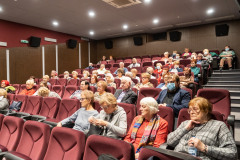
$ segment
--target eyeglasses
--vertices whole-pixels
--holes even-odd
[[[142,79],[148,79],[148,77],[142,77]]]
[[[109,105],[105,105],[107,106],[99,106],[103,109],[108,109]]]
[[[195,113],[199,113],[200,111],[200,109],[198,108],[192,108],[194,109],[189,109],[187,110],[190,115],[191,112]]]
[[[80,98],[80,101],[83,101],[84,100],[88,98]]]

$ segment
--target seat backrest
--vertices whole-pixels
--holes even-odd
[[[0,114],[0,130],[1,132],[2,121],[3,123],[4,115],[3,114]]]
[[[119,63],[124,61],[121,59],[117,60],[116,59],[116,63]]]
[[[119,160],[131,160],[135,159],[134,154],[133,146],[131,144],[124,141],[111,138],[97,135],[91,135],[87,140],[85,149],[84,156],[83,160],[95,160],[102,154],[107,154],[111,155]]]
[[[49,144],[45,155],[44,160],[81,160],[83,156],[83,154],[85,147],[85,136],[83,132],[79,132],[79,131],[68,128],[60,127],[54,127],[51,133]]]
[[[185,88],[181,88],[184,90],[189,92],[191,99],[193,98],[193,91],[189,88],[183,87]]]
[[[79,68],[74,70],[77,72],[79,73],[77,74],[79,74],[83,73],[81,71],[83,70]]]
[[[161,118],[165,119],[168,123],[168,131],[169,133],[173,131],[174,125],[174,113],[172,108],[168,107],[159,106],[159,112],[157,113]]]
[[[115,63],[111,66],[114,67],[120,68],[119,67],[119,63]]]
[[[20,111],[21,113],[23,111],[26,105],[28,96],[26,95],[15,95],[14,101],[21,101],[22,103],[22,105]]]
[[[150,79],[149,82],[153,84],[153,85],[155,89],[158,85],[158,80],[156,79]]]
[[[181,59],[180,61],[180,65],[182,65],[186,66],[190,64],[191,62],[191,60],[189,59]]]
[[[153,66],[153,65],[152,61],[143,61],[142,63],[142,67],[149,66]]]
[[[28,96],[27,102],[25,108],[21,111],[23,112],[31,114],[38,114],[39,111],[42,103],[42,100],[43,98],[39,96]]]
[[[90,86],[90,89],[94,94],[97,90],[97,88],[93,86]]]
[[[15,94],[18,94],[20,89],[20,84],[15,84],[11,85],[15,88]]]
[[[140,110],[139,112],[140,106],[140,102],[142,98],[147,97],[152,97],[156,99],[157,99],[161,91],[161,89],[159,88],[141,88],[139,91],[139,93],[136,107],[137,109],[137,113],[140,114]]]
[[[43,159],[46,151],[50,135],[50,126],[44,123],[28,120],[30,121],[26,121],[24,125],[21,138],[18,146],[16,150],[18,152],[27,156],[32,159],[36,160],[40,160]]]
[[[58,80],[57,78],[55,85],[59,85],[66,86],[67,84],[67,79],[63,78],[59,78]]]
[[[6,116],[3,120],[0,135],[0,144],[7,148],[9,152],[10,151],[15,150],[20,139],[24,122],[22,118],[20,118],[12,116]]]
[[[157,60],[159,61],[155,61],[154,64],[155,67],[157,63],[161,63],[163,67],[165,65],[165,61]]]
[[[39,112],[39,115],[44,116],[50,118],[55,118],[58,110],[59,109],[60,101],[62,101],[58,98],[54,97],[47,97],[43,98],[42,104]]]
[[[66,86],[65,88],[64,95],[63,94],[62,98],[68,98],[80,87],[74,86]]]
[[[63,97],[65,87],[62,85],[56,85],[52,86],[52,91],[56,92],[60,97]]]
[[[19,92],[17,93],[19,93],[26,89],[26,84],[21,84],[19,90]]]
[[[224,116],[224,118],[225,122],[230,114],[231,101],[230,100],[230,94],[228,90],[222,89],[199,89],[197,93],[197,97],[202,97],[208,99],[211,104],[212,102],[213,111],[217,111],[223,114]]]
[[[115,85],[116,83],[116,88],[119,88],[121,83],[121,79],[119,79],[115,78],[114,81]]]
[[[148,67],[152,67],[154,70],[154,66],[145,66],[143,67],[142,68],[142,72],[141,70],[142,73],[146,72],[146,71]]]
[[[49,79],[49,83],[52,85],[55,85],[57,80],[58,79]]]
[[[59,107],[58,114],[57,112],[56,120],[60,121],[70,116],[76,111],[80,108],[80,101],[76,99],[62,99]]]
[[[142,63],[147,62],[151,62],[151,58],[143,58],[142,61]]]
[[[115,92],[115,88],[113,87],[108,86],[106,89],[106,93],[107,92],[114,94]]]
[[[78,86],[79,84],[79,79],[70,79],[67,83],[67,85]]]
[[[15,94],[7,93],[7,98],[9,102],[9,104],[11,104],[15,97]]]
[[[94,109],[98,111],[99,113],[102,109],[100,105],[99,102],[99,101],[94,101],[93,105]]]
[[[152,61],[157,60],[155,61],[160,61],[161,59],[161,57],[152,57]]]
[[[132,63],[132,59],[126,59],[125,58],[124,63]]]

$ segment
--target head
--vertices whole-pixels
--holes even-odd
[[[69,73],[70,72],[66,71],[64,73],[64,78],[68,78],[69,77]]]
[[[168,52],[164,52],[164,57],[167,58],[169,57],[169,53]]]
[[[5,80],[2,80],[1,83],[1,87],[4,88],[8,86],[9,86],[9,81]]]
[[[161,63],[157,63],[156,65],[156,69],[161,70],[162,66],[162,64]]]
[[[148,73],[149,73],[151,76],[154,70],[152,67],[148,67],[146,71]]]
[[[191,59],[197,59],[197,53],[195,52],[193,52],[191,56]]]
[[[168,60],[168,62],[172,63],[173,62],[173,58],[171,57],[169,57]]]
[[[167,86],[168,92],[170,92],[174,93],[179,89],[180,83],[180,79],[178,75],[174,74],[168,79],[168,83]]]
[[[29,80],[30,78],[30,80],[34,80],[35,83],[35,76],[30,76]]]
[[[48,89],[47,82],[41,81],[39,85],[41,86],[39,87],[47,87]]]
[[[110,70],[107,70],[103,73],[108,74],[106,73],[111,73]]]
[[[175,51],[173,51],[173,55],[176,55],[178,53],[175,49]]]
[[[194,59],[192,60],[191,61],[191,67],[196,67],[196,60]]]
[[[105,67],[104,63],[103,65],[102,63],[100,66],[100,69],[104,69]]]
[[[51,77],[53,77],[57,76],[57,72],[54,70],[52,70],[51,73]]]
[[[197,57],[197,60],[202,60],[203,56],[200,52]]]
[[[0,88],[0,97],[3,96],[5,98],[7,98],[7,91],[4,89]]]
[[[91,78],[91,84],[94,84],[98,82],[97,76],[96,75],[92,75]]]
[[[40,87],[38,90],[38,95],[42,97],[48,97],[50,92],[50,90],[46,87]]]
[[[180,62],[179,60],[178,60],[174,62],[174,68],[179,68]]]
[[[230,50],[230,46],[226,45],[225,47],[225,51],[229,51]]]
[[[120,68],[124,68],[124,63],[122,62],[120,62],[119,65]]]
[[[93,70],[92,73],[93,74],[97,75],[98,73],[98,71],[97,70]]]
[[[140,102],[140,106],[141,116],[144,118],[150,117],[151,118],[159,111],[158,108],[158,104],[156,100],[154,98],[150,97],[147,97],[143,98]]]
[[[136,58],[133,58],[132,61],[133,64],[137,63],[137,62]]]
[[[27,80],[26,83],[26,88],[28,89],[32,89],[34,84],[34,81],[32,80]]]
[[[169,68],[165,67],[167,68],[163,68],[162,76],[163,75],[170,73],[169,72]]]
[[[117,73],[118,77],[122,77],[124,73],[124,70],[121,68],[120,67],[117,71]]]
[[[180,58],[180,54],[177,53],[176,55],[176,59],[179,59]]]
[[[132,72],[126,72],[125,75],[126,77],[133,78],[133,76]]]
[[[187,67],[185,67],[183,72],[185,76],[189,76],[190,78],[191,74],[191,68]]]
[[[109,58],[109,60],[113,60],[113,56],[110,55]]]
[[[167,85],[168,81],[171,77],[170,75],[166,74],[164,75],[163,76],[163,77],[165,85]]]
[[[133,77],[137,77],[136,76],[138,72],[137,69],[133,68],[135,69],[131,69],[131,73],[133,74]]]
[[[72,76],[74,79],[78,78],[77,75],[78,77],[78,72],[74,71],[72,71]]]
[[[44,75],[42,81],[46,82],[46,84],[49,80],[49,76],[48,75]]]
[[[189,48],[185,48],[184,51],[185,53],[189,53],[190,49],[189,51]]]
[[[92,68],[93,64],[94,63],[89,63],[89,67],[90,65]]]
[[[142,80],[142,84],[145,84],[149,82],[150,80],[151,75],[148,73],[143,73],[141,74]]]
[[[105,61],[106,60],[106,56],[103,56],[102,59],[102,61]]]
[[[81,81],[80,88],[80,90],[84,91],[82,90],[88,90],[89,88],[89,82],[87,81]]]
[[[189,107],[188,112],[190,115],[190,119],[196,121],[201,122],[208,120],[206,121],[210,120],[212,111],[212,104],[206,99],[202,97],[198,97],[193,99],[189,102]]]
[[[94,100],[94,96],[93,92],[88,90],[85,90],[81,92],[81,99],[80,97],[81,107],[87,108],[90,104],[92,107]]]
[[[107,83],[110,83],[114,81],[114,78],[112,74],[111,73],[107,73],[105,76]]]
[[[83,76],[86,78],[88,78],[89,74],[90,73],[86,70],[83,71]]]
[[[131,78],[127,77],[123,77],[121,80],[121,86],[123,90],[126,90],[130,89],[132,82]]]
[[[207,56],[209,54],[209,50],[208,49],[204,49],[203,52],[204,56]]]
[[[100,93],[106,92],[105,91],[107,87],[107,83],[104,81],[99,81],[97,84],[97,91]]]
[[[107,93],[102,96],[100,101],[99,102],[99,103],[106,114],[110,114],[114,112],[117,108],[117,100],[113,94],[111,93]]]

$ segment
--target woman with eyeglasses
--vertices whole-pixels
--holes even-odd
[[[153,87],[153,84],[149,82],[151,77],[152,76],[148,73],[142,73],[141,75],[142,79],[142,83],[140,83],[134,86],[134,88],[137,88],[135,89],[140,90],[141,88],[148,87],[146,88],[150,87]]]
[[[107,84],[105,81],[99,81],[97,84],[97,92],[95,92],[94,97],[95,102],[96,101],[100,101],[101,97],[106,94]]]
[[[127,116],[125,110],[121,107],[117,105],[117,100],[114,96],[114,95],[110,93],[106,93],[106,94],[102,96],[99,102],[99,103],[101,106],[102,110],[101,110],[99,115],[95,118],[91,117],[89,118],[89,122],[95,125],[101,126],[105,128],[104,129],[102,135],[105,136],[117,139],[121,139],[122,138],[126,135],[127,127]]]
[[[97,84],[98,80],[97,75],[91,75],[90,84],[90,86],[92,86],[96,88],[97,88]]]
[[[90,127],[90,123],[88,121],[89,117],[94,116],[92,117],[96,117],[98,115],[98,111],[93,108],[94,96],[93,92],[88,90],[85,90],[81,92],[81,96],[80,100],[81,104],[81,108],[77,110],[74,114],[58,123],[57,126],[57,127],[61,127],[68,124],[68,123],[73,122],[74,122],[74,126],[73,129],[81,131],[85,133],[85,135],[88,131]]]
[[[221,159],[228,159],[228,160],[237,158],[237,151],[235,142],[232,135],[224,122],[215,120],[212,119],[212,105],[207,99],[200,97],[192,99],[189,103],[189,107],[188,112],[190,115],[190,120],[187,120],[181,123],[179,127],[173,132],[168,135],[167,140],[167,144],[172,147],[175,147],[175,151],[193,154],[200,158],[206,160]]]

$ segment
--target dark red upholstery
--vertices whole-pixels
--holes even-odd
[[[108,86],[106,89],[106,93],[107,92],[114,94],[115,92],[115,88],[113,87]]]
[[[111,66],[114,67],[119,68],[119,63],[115,63]]]
[[[153,66],[153,65],[152,61],[143,61],[142,63],[142,67],[149,66]]]
[[[117,67],[111,67],[110,70],[110,71],[112,74],[119,68]]]
[[[180,65],[182,65],[186,66],[190,64],[191,62],[191,60],[189,59],[181,59],[180,61]]]
[[[197,97],[203,97],[207,99],[212,103],[213,107],[213,111],[217,111],[223,114],[224,116],[224,118],[225,122],[230,114],[231,101],[230,100],[230,94],[228,90],[222,89],[199,89],[197,93]]]
[[[62,101],[58,98],[52,97],[47,97],[43,98],[43,99],[40,111],[39,110],[39,115],[50,118],[55,118],[58,110],[59,109],[60,101]]]
[[[161,60],[161,57],[152,57],[152,61],[156,60],[159,61]]]
[[[82,159],[85,146],[85,137],[84,133],[79,131],[68,128],[58,127],[56,127],[52,130],[49,143],[46,154],[44,158],[44,160],[80,160]]]
[[[65,88],[63,85],[56,85],[52,86],[52,91],[56,92],[60,97],[63,97]]]
[[[22,103],[22,105],[20,111],[21,113],[23,111],[26,105],[28,96],[26,95],[15,95],[14,101],[21,101]]]
[[[25,108],[20,112],[23,112],[31,114],[38,114],[39,111],[42,103],[42,100],[43,98],[39,96],[28,96],[27,102]]]
[[[132,63],[132,59],[126,59],[125,58],[124,63]]]
[[[134,78],[132,78],[132,81],[136,84],[138,84],[138,80]]]
[[[90,86],[90,89],[94,94],[97,90],[97,88],[93,86]]]
[[[193,91],[191,90],[192,89],[186,88],[185,87],[181,89],[188,91],[190,94],[192,100],[193,97]]]
[[[1,130],[2,124],[4,117],[4,115],[3,114],[0,114],[0,132]]]
[[[165,61],[164,61],[158,60],[160,61],[155,61],[154,64],[155,67],[157,63],[161,63],[163,67],[165,65]]]
[[[70,98],[70,97],[75,91],[79,89],[79,87],[77,86],[67,86],[65,87],[64,96],[63,94],[62,98]]]
[[[79,79],[70,79],[67,83],[67,85],[78,86],[80,81]]]
[[[142,63],[147,62],[151,62],[151,58],[143,58],[142,61]]]
[[[81,70],[82,69],[75,69],[76,73],[77,71],[79,75],[80,74],[82,73]]]
[[[52,85],[55,85],[57,80],[58,79],[49,79],[49,83]]]
[[[96,135],[91,135],[87,140],[85,149],[84,156],[83,160],[97,160],[99,155],[104,154],[109,154],[115,157],[119,160],[133,160],[134,158],[134,152],[133,148],[131,144],[124,141],[110,138],[102,136]]]
[[[105,68],[109,70],[112,66],[112,64],[105,64]]]
[[[67,79],[63,78],[59,78],[58,80],[57,78],[55,85],[59,85],[66,86],[67,84]]]
[[[99,102],[98,101],[94,101],[93,107],[95,107],[93,108],[99,112],[103,109],[101,108]]]
[[[115,85],[116,83],[116,88],[119,88],[121,83],[121,80],[116,78],[114,80]]]
[[[127,115],[127,131],[129,129],[132,123],[132,122],[136,115],[136,109],[134,104],[119,103],[117,104],[122,107],[125,111]]]
[[[119,63],[124,61],[121,59],[117,60],[116,59],[116,63]]]
[[[18,94],[19,93],[20,85],[21,84],[13,84],[12,86],[16,89],[15,92],[15,94]]]
[[[15,97],[15,94],[7,93],[7,99],[9,100],[9,104],[11,104]]]
[[[17,117],[11,116],[6,116],[3,120],[0,135],[0,149],[3,151],[1,152],[14,150],[16,149],[20,139],[23,127],[24,121],[23,119]]]
[[[168,123],[168,131],[169,133],[173,131],[174,125],[174,113],[172,108],[168,107],[159,106],[159,112],[157,113],[161,118],[165,119]]]
[[[158,85],[158,80],[156,79],[150,79],[149,82],[153,84],[153,85],[155,89]]]
[[[137,113],[140,114],[139,107],[140,109],[140,102],[142,98],[147,97],[152,97],[156,99],[157,99],[158,95],[160,94],[161,90],[160,88],[141,88],[139,91],[139,93],[136,107],[137,109]]]

